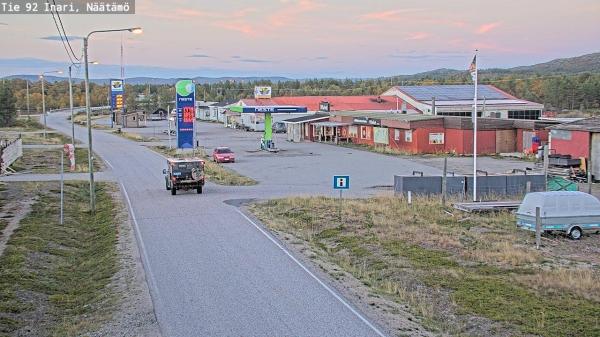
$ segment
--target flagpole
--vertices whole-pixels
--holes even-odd
[[[473,201],[476,202],[477,200],[477,120],[478,82],[478,71],[477,62],[478,64],[477,54],[478,50],[475,50],[475,64],[474,87],[474,96],[473,105],[474,109],[472,118],[473,124]]]

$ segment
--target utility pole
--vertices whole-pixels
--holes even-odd
[[[29,117],[30,113],[30,103],[29,86],[29,82],[30,81],[26,80],[26,98],[27,114]]]
[[[91,118],[91,104],[89,90],[89,83],[88,48],[88,41],[89,35],[83,38],[83,48],[85,71],[85,91],[87,130],[88,128],[88,159],[89,181],[90,207],[91,211],[95,213],[95,195],[94,174],[92,152],[92,141]]]
[[[69,65],[68,69],[69,81],[69,94],[70,110],[72,133],[72,144],[75,145],[75,139],[74,141],[75,136],[74,117],[73,97],[72,78],[72,65]]]
[[[44,75],[43,74],[39,77],[41,78],[41,82],[42,100],[42,109],[44,125],[44,131],[43,135],[44,137],[44,141],[46,138],[46,133],[47,125],[46,116],[45,97],[44,79]]]

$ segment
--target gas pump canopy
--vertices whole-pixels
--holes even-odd
[[[264,122],[265,126],[262,140],[260,146],[262,150],[273,151],[277,151],[274,143],[272,139],[272,114],[283,113],[307,113],[307,107],[297,106],[271,106],[266,105],[262,106],[231,106],[229,109],[234,112],[243,113],[264,113],[265,117]]]
[[[234,112],[245,113],[307,113],[307,107],[299,106],[282,106],[276,105],[278,106],[232,106],[228,109]]]

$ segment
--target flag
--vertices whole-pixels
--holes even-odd
[[[475,81],[477,76],[477,59],[476,61],[477,56],[475,55],[471,64],[470,63],[469,69],[468,69],[472,77],[473,81]]]

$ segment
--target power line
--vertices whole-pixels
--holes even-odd
[[[52,17],[62,42],[64,48],[71,63],[74,64],[73,58],[75,58],[79,63],[79,58],[77,58],[72,50],[65,31],[63,26],[63,31],[61,31],[61,30],[55,16],[54,11],[51,10]],[[59,20],[61,19],[57,10],[56,15],[59,16]],[[47,4],[50,5],[49,1],[47,0],[46,1]],[[65,44],[65,39],[67,39],[67,44],[66,42]],[[67,49],[67,45],[68,43],[69,49]],[[54,0],[53,1],[54,5],[56,6]],[[61,23],[61,28],[62,26],[62,21]]]
[[[80,60],[76,55],[74,52],[72,47],[68,38],[68,36],[65,30],[59,13],[57,9],[56,14],[59,20],[60,25],[62,29],[63,34],[71,52],[74,58],[79,62]],[[53,0],[53,4],[56,6],[55,0]]]
[[[70,53],[66,46],[65,42],[63,38],[62,32],[60,30],[57,22],[53,11],[51,11],[52,17],[55,24],[57,30],[61,39],[63,46],[71,63],[74,63]],[[46,0],[46,3],[49,4],[49,2],[50,1]]]

